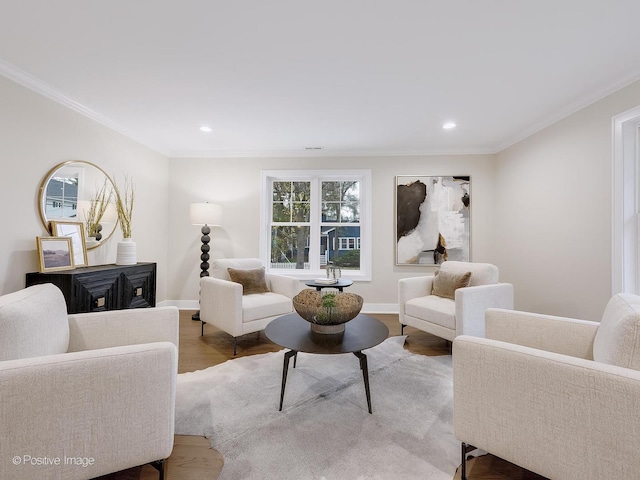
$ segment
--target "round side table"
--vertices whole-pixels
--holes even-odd
[[[338,279],[336,283],[329,284],[323,283],[319,283],[314,280],[306,281],[305,285],[312,288],[316,288],[317,291],[321,291],[324,288],[335,288],[339,290],[339,292],[343,292],[343,288],[349,287],[353,284],[353,280],[342,279]]]

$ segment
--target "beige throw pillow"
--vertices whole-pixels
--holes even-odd
[[[459,274],[450,273],[439,269],[434,271],[434,277],[432,289],[432,294],[435,295],[446,298],[455,299],[455,289],[468,287],[471,275],[471,272],[467,272]]]
[[[245,270],[229,268],[227,269],[231,282],[240,283],[243,287],[243,295],[268,292],[270,291],[266,282],[265,271],[264,267],[253,269],[245,269]]]

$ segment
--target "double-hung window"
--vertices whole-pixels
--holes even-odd
[[[339,266],[343,276],[353,279],[370,280],[371,261],[371,174],[369,170],[274,170],[262,172],[261,257],[270,272],[281,273],[302,278],[324,277],[327,265]]]

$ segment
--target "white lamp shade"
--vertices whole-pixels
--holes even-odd
[[[221,225],[222,209],[220,205],[208,203],[194,203],[190,205],[190,220],[192,225],[202,225],[217,226]]]

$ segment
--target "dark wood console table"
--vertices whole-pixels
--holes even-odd
[[[59,287],[62,291],[66,300],[68,313],[84,313],[88,312],[137,308],[155,307],[156,301],[156,263],[139,263],[134,265],[122,266],[113,264],[78,268],[71,270],[44,273],[36,272],[26,274],[26,286],[45,283],[51,283]]]

